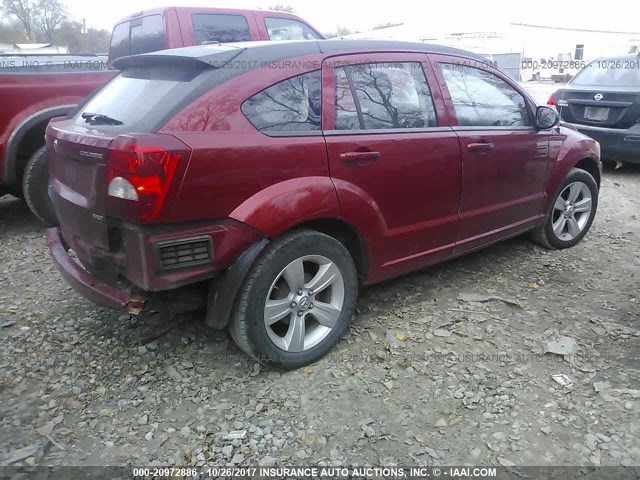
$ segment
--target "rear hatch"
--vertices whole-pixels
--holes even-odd
[[[67,242],[81,257],[88,258],[89,245],[108,250],[108,236],[104,221],[100,220],[104,217],[107,187],[106,182],[106,164],[108,147],[114,137],[107,132],[90,132],[68,121],[52,121],[47,132],[47,143],[49,154],[51,188],[63,236]]]
[[[85,266],[92,264],[95,257],[114,249],[114,239],[109,230],[113,223],[109,216],[124,218],[139,209],[135,204],[109,196],[109,186],[115,163],[121,172],[132,168],[126,157],[143,161],[145,156],[169,153],[179,150],[181,167],[172,170],[170,190],[162,192],[162,201],[170,208],[171,193],[176,193],[189,156],[190,149],[174,137],[156,133],[167,121],[211,86],[212,62],[204,62],[189,56],[157,55],[120,58],[122,72],[82,105],[71,118],[53,120],[47,130],[47,145],[50,158],[50,177],[53,197],[63,238],[76,253]],[[220,50],[223,60],[240,54],[241,49],[224,48]],[[140,215],[140,223],[153,223],[154,219]],[[140,204],[146,200],[141,186]],[[168,145],[167,152],[161,149]],[[225,65],[220,60],[218,66]]]
[[[618,129],[627,129],[633,126],[640,118],[640,57],[632,56],[625,60],[599,60],[591,63],[584,69],[562,89],[555,94],[555,102],[563,120],[570,123]]]

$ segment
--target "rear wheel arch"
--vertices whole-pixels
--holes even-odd
[[[341,243],[347,249],[353,260],[357,271],[360,284],[365,283],[368,275],[369,263],[370,262],[366,243],[359,231],[352,225],[342,220],[333,218],[327,218],[323,219],[318,219],[302,223],[295,226],[288,231],[304,229],[316,231],[332,237]]]
[[[77,106],[74,104],[46,108],[30,115],[21,122],[12,133],[8,141],[4,162],[4,169],[2,177],[6,183],[21,183],[21,177],[28,161],[45,143],[44,137],[47,125],[51,119],[61,116],[65,116]]]
[[[276,238],[293,227],[311,221],[326,218],[340,218],[340,206],[335,188],[330,178],[321,176],[295,178],[274,184],[260,191],[244,201],[229,214],[230,218],[246,224],[272,238]]]

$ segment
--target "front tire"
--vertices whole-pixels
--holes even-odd
[[[597,210],[599,194],[598,185],[592,176],[586,171],[574,168],[569,173],[561,185],[548,214],[544,225],[533,232],[532,237],[539,244],[550,249],[562,249],[572,247],[581,241],[587,233],[591,226]]]
[[[253,265],[240,291],[231,321],[230,332],[237,345],[247,354],[261,363],[282,370],[291,370],[313,363],[327,354],[343,335],[349,324],[356,306],[358,290],[358,279],[353,260],[344,246],[331,236],[308,230],[299,230],[285,235],[271,243]]]
[[[23,177],[23,194],[28,206],[32,212],[41,222],[50,227],[57,226],[58,221],[54,205],[49,195],[49,183],[48,160],[46,149],[47,148],[43,146],[35,152],[26,165]]]

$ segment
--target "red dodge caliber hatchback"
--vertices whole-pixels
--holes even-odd
[[[452,48],[400,42],[324,40],[314,41],[201,46],[122,58],[115,64],[122,72],[66,118],[52,120],[47,131],[52,196],[61,224],[47,232],[48,244],[60,272],[79,292],[100,304],[129,311],[201,312],[212,328],[228,328],[241,349],[257,360],[284,370],[316,362],[338,342],[352,318],[360,286],[379,282],[480,248],[528,231],[543,246],[558,249],[573,246],[587,234],[596,212],[601,172],[599,143],[573,130],[559,126],[555,109],[537,105],[519,86],[481,57]]]

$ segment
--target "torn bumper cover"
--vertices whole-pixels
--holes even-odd
[[[132,314],[138,314],[142,309],[146,300],[143,296],[134,294],[131,288],[121,288],[110,285],[96,278],[72,259],[68,252],[68,248],[62,238],[58,228],[48,228],[46,232],[47,243],[56,267],[68,283],[79,293],[99,305],[118,310],[124,310]]]

